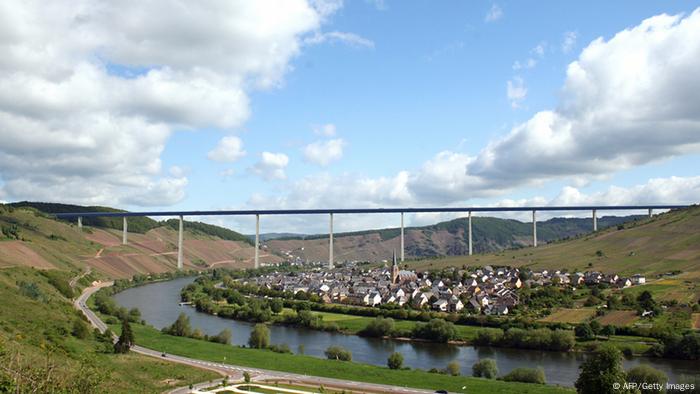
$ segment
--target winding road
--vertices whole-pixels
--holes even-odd
[[[421,394],[433,392],[431,391],[397,386],[319,377],[269,370],[239,366],[196,359],[170,354],[164,357],[162,352],[135,345],[130,349],[137,353],[167,361],[174,362],[214,371],[235,381],[241,379],[244,371],[248,372],[254,381],[291,380],[302,384],[331,387],[351,391],[355,393],[369,392],[374,393]],[[74,306],[83,313],[94,327],[103,332],[109,327],[87,306],[87,299],[102,288],[112,286],[114,282],[102,282],[84,289],[82,293],[74,302]],[[180,388],[169,392],[174,394],[187,393],[191,391],[187,388]],[[196,387],[212,386],[209,382],[196,385]]]

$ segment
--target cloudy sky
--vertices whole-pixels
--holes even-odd
[[[0,1],[0,201],[32,200],[105,205],[133,210],[182,209],[297,208],[583,204],[698,203],[700,199],[700,9],[691,1],[495,1],[299,0],[213,1],[19,1]],[[277,218],[264,222],[263,231],[321,232],[328,224],[319,218]],[[374,216],[337,219],[336,228],[344,230],[396,224],[397,218]],[[207,219],[248,233],[252,228],[252,219]],[[409,216],[409,224],[423,224],[449,216]]]

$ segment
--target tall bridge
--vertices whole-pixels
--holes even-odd
[[[138,212],[91,212],[55,213],[55,217],[65,219],[77,218],[78,227],[82,230],[82,217],[123,217],[122,243],[127,245],[128,217],[146,216],[151,217],[179,217],[177,269],[183,269],[183,221],[185,216],[255,216],[256,220],[255,249],[255,268],[259,268],[260,217],[276,215],[316,215],[320,214],[329,215],[329,254],[328,267],[333,268],[334,261],[333,250],[333,224],[334,214],[400,214],[400,260],[404,262],[404,214],[409,213],[455,213],[464,212],[468,213],[468,254],[473,255],[472,228],[472,213],[479,212],[532,212],[533,240],[533,246],[537,248],[537,227],[536,212],[541,211],[571,212],[584,211],[590,211],[592,215],[592,226],[594,232],[598,230],[597,221],[597,211],[624,211],[641,210],[647,211],[650,218],[655,210],[664,210],[685,208],[691,205],[685,205],[654,204],[652,205],[592,206],[544,206],[522,207],[443,207],[421,208],[362,208],[340,209],[292,209],[270,210],[225,210],[203,211],[160,211]]]

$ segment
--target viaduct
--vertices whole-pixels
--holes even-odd
[[[255,216],[256,220],[255,249],[255,268],[259,267],[260,216],[283,215],[329,215],[329,254],[328,267],[333,269],[333,220],[335,214],[400,214],[400,260],[404,262],[404,213],[468,213],[468,254],[473,255],[472,230],[472,213],[479,212],[532,212],[533,240],[533,246],[537,248],[537,227],[536,212],[541,211],[574,212],[581,211],[592,211],[592,226],[594,232],[598,230],[597,221],[597,211],[637,211],[642,210],[647,212],[650,218],[655,210],[664,210],[685,208],[690,205],[668,205],[659,204],[653,205],[595,206],[549,206],[527,207],[450,207],[416,208],[317,209],[252,210],[189,211],[124,212],[90,212],[58,213],[54,214],[57,218],[66,219],[77,219],[78,226],[82,231],[82,217],[123,217],[123,230],[122,243],[127,245],[127,218],[140,216],[157,217],[179,217],[177,269],[183,269],[183,217],[188,216]]]

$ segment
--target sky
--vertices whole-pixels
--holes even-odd
[[[0,201],[32,200],[108,206],[134,210],[184,210],[452,206],[602,205],[700,203],[700,3],[689,1],[408,1],[386,0],[129,1],[5,1],[0,3]],[[264,217],[262,232],[317,232],[327,230],[327,219],[318,217]],[[337,218],[334,227],[339,231],[398,225],[398,217],[368,215]],[[254,229],[253,218],[195,218],[249,233]],[[407,225],[423,225],[456,215],[407,215]]]

